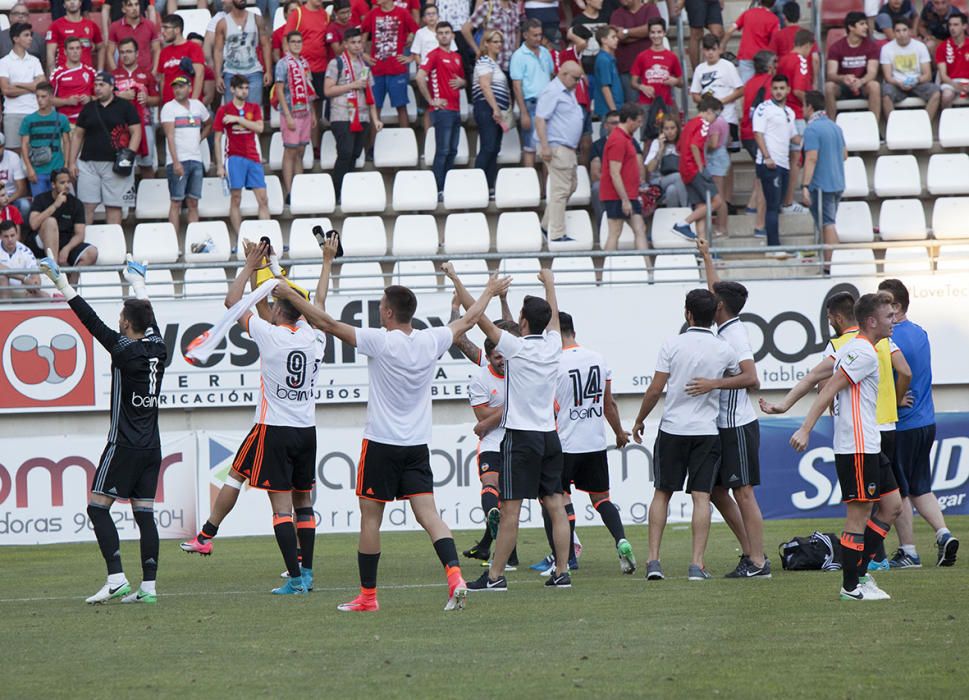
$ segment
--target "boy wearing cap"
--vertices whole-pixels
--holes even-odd
[[[204,174],[200,144],[207,136],[211,128],[212,119],[208,109],[198,100],[190,99],[191,81],[185,76],[178,76],[172,81],[171,86],[175,99],[165,104],[161,111],[161,121],[165,135],[167,155],[166,165],[171,201],[169,219],[177,233],[182,202],[186,203],[188,224],[198,220],[198,200],[200,199]]]

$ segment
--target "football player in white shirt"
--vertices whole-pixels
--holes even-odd
[[[37,269],[37,261],[30,249],[19,241],[17,226],[12,220],[0,221],[0,270],[9,269]],[[39,274],[2,274],[0,278],[0,298],[22,294],[33,297],[45,298],[49,296],[40,289],[41,280]]]
[[[445,611],[464,607],[467,592],[452,534],[440,516],[433,497],[433,475],[430,468],[428,444],[431,436],[431,386],[437,362],[458,337],[472,328],[492,297],[509,286],[510,279],[490,278],[484,292],[463,317],[447,326],[418,330],[411,325],[418,301],[411,290],[397,285],[385,288],[379,308],[382,329],[359,328],[337,321],[324,311],[308,303],[295,292],[281,285],[273,292],[294,305],[313,326],[332,335],[368,357],[369,393],[367,416],[356,487],[361,513],[361,524],[358,557],[361,591],[355,599],[337,607],[344,612],[367,612],[379,610],[376,592],[377,571],[380,554],[380,528],[386,503],[399,499],[408,499],[417,520],[429,535],[447,576],[449,596]]]
[[[881,452],[881,439],[878,427],[877,408],[879,381],[879,363],[875,344],[892,334],[894,315],[891,295],[878,293],[863,295],[856,303],[854,311],[859,330],[858,335],[842,346],[836,356],[833,375],[816,398],[802,424],[789,441],[798,453],[807,449],[811,430],[833,400],[835,463],[843,498],[847,511],[845,529],[841,536],[843,584],[840,593],[841,600],[883,600],[891,597],[879,588],[870,575],[864,576],[863,564],[871,559],[883,537],[880,524],[869,517],[873,503],[878,503],[883,492],[899,498],[890,462]]]
[[[219,526],[235,505],[244,482],[251,477],[251,470],[237,471],[235,465],[239,459],[238,455],[214,502],[208,519],[195,538],[180,545],[183,551],[209,556],[213,549],[212,539],[217,535]],[[296,582],[301,580],[306,591],[313,589],[313,553],[316,523],[309,491],[296,490],[293,494],[293,500],[296,505],[296,535],[298,542],[298,574]],[[257,248],[265,251],[264,246],[258,247],[248,241],[244,241],[247,265],[236,279],[226,298],[226,305],[230,306],[240,298],[248,277],[254,290],[257,285],[253,270],[263,266]],[[327,240],[322,249],[323,262],[314,300],[315,306],[324,310],[332,267],[339,243],[339,236],[334,236]],[[305,359],[312,364],[312,371],[308,365],[305,372],[312,372],[313,381],[325,346],[325,334],[314,334],[316,344],[314,355]],[[305,415],[315,415],[315,398],[300,396],[300,402]],[[256,307],[262,319],[267,312],[271,323],[277,312],[275,308],[269,313],[265,303]],[[247,437],[242,448],[252,447],[255,442]],[[310,474],[315,474],[315,446],[312,455],[313,462]],[[261,422],[257,411],[257,423],[252,431],[258,431]],[[268,361],[260,349],[261,364]],[[301,475],[301,486],[305,487],[306,475]],[[288,561],[285,577],[291,578]],[[305,404],[304,399],[312,402],[312,410]],[[250,266],[250,257],[254,266],[247,274],[246,269]],[[249,481],[252,486],[259,488],[259,484]],[[315,426],[312,438],[315,445]],[[293,373],[293,379],[298,378],[298,373]],[[305,328],[306,322],[298,322]],[[292,370],[298,369],[294,363]]]
[[[659,559],[660,547],[672,494],[683,489],[684,479],[693,503],[692,529],[693,535],[692,558],[688,570],[688,580],[705,580],[713,577],[704,567],[704,555],[710,527],[710,495],[716,483],[720,456],[720,441],[717,425],[720,391],[716,389],[699,396],[693,396],[687,388],[696,377],[734,376],[740,373],[736,352],[712,332],[717,305],[715,296],[707,289],[693,289],[686,296],[685,317],[689,327],[685,332],[664,342],[632,432],[634,441],[641,444],[643,440],[644,422],[666,388],[663,416],[653,452],[654,494],[648,514],[649,556],[646,575],[647,580],[660,580],[665,578]]]

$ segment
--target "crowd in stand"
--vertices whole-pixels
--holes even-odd
[[[408,100],[415,93],[424,129],[434,126],[436,149],[432,168],[440,193],[459,146],[462,94],[469,98],[479,142],[473,166],[484,171],[493,195],[503,134],[519,129],[524,167],[542,164],[549,180],[543,228],[550,241],[568,241],[563,215],[580,165],[589,167],[596,224],[603,213],[610,223],[604,249],[615,249],[624,221],[632,227],[637,247],[647,248],[646,221],[655,206],[693,208],[672,230],[684,238],[728,236],[729,213],[753,214],[755,234],[779,246],[779,215],[811,210],[828,240],[836,240],[833,223],[844,175],[827,149],[805,136],[810,122],[835,118],[838,100],[861,99],[882,123],[901,100],[918,96],[932,118],[969,92],[967,17],[946,0],[928,0],[920,12],[909,0],[889,0],[846,15],[844,34],[826,53],[826,83],[820,86],[820,57],[815,35],[801,27],[797,1],[760,0],[725,29],[719,3],[701,1],[585,0],[570,6],[551,0],[353,0],[291,0],[282,5],[286,24],[272,31],[276,0],[261,3],[262,16],[247,11],[245,0],[220,0],[204,35],[187,34],[175,0],[107,0],[99,15],[90,15],[90,0],[58,0],[45,37],[33,30],[27,6],[18,3],[9,11],[10,29],[0,33],[0,90],[3,96],[3,130],[0,136],[0,219],[14,221],[25,249],[51,248],[63,264],[94,264],[98,251],[83,245],[83,227],[102,205],[108,223],[120,223],[123,209],[132,204],[135,176],[154,177],[160,144],[164,144],[173,226],[196,220],[206,166],[224,179],[231,198],[231,225],[238,232],[242,189],[254,190],[260,218],[270,217],[258,140],[268,125],[268,108],[279,109],[283,146],[282,183],[287,196],[310,143],[318,158],[322,131],[332,131],[337,151],[332,175],[338,203],[344,177],[373,145],[385,99],[397,111],[399,127],[409,127]],[[732,155],[745,148],[757,167],[754,191],[745,206],[733,205]],[[688,13],[688,65],[683,65],[666,38],[667,18]],[[688,121],[676,102],[679,90],[687,90],[698,114]],[[741,35],[736,56],[726,50],[736,33]],[[706,207],[710,206],[713,230],[705,232]],[[809,179],[801,167],[802,157],[812,162]],[[823,132],[836,140],[836,127]]]

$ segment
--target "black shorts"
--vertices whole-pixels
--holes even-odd
[[[894,471],[896,449],[895,445],[896,441],[896,432],[893,428],[892,430],[884,430],[880,431],[881,445],[881,452],[892,466]]]
[[[316,429],[312,427],[297,427],[256,424],[250,431],[238,451],[232,465],[233,470],[249,481],[251,487],[274,492],[293,491],[310,492],[315,484],[316,456]]]
[[[654,445],[653,462],[654,485],[656,489],[669,492],[675,492],[683,490],[685,480],[687,493],[698,492],[710,493],[716,482],[720,460],[720,435],[683,436],[670,434],[660,431]]]
[[[494,451],[478,452],[478,470],[480,479],[487,474],[494,474],[500,477],[502,462],[502,457],[501,452]]]
[[[756,157],[759,149],[756,140],[750,139],[743,139],[741,143],[742,143],[743,149],[747,151],[753,161],[756,162]]]
[[[685,184],[688,197],[688,201],[691,206],[697,206],[702,204],[706,204],[706,195],[709,191],[711,202],[718,193],[716,186],[711,176],[703,172],[699,172],[691,182]]]
[[[68,255],[67,262],[67,266],[75,266],[78,259],[87,249],[91,247],[90,243],[83,242],[72,248]],[[38,249],[46,256],[46,250],[39,234],[35,235],[35,242]]]
[[[881,452],[870,454],[835,454],[836,469],[841,488],[843,502],[877,502],[883,495],[899,490],[889,461]]]
[[[932,479],[930,457],[931,450],[935,440],[936,428],[935,423],[927,426],[905,430],[897,430],[895,434],[895,472],[899,488],[903,497],[924,495],[932,492]]]
[[[399,446],[363,439],[357,474],[356,493],[358,497],[370,500],[385,502],[433,493],[433,476],[429,459],[428,445]]]
[[[578,490],[593,494],[601,494],[609,491],[609,478],[607,454],[606,450],[596,451],[597,452],[579,453],[564,453],[563,458],[562,486],[564,492],[571,493],[571,486],[573,483]]]
[[[621,220],[629,221],[632,216],[626,216],[622,209],[622,204],[621,200],[606,200],[601,203],[608,219]],[[637,214],[642,215],[642,206],[639,198],[630,200],[632,214]]]
[[[756,486],[760,484],[759,451],[760,439],[759,422],[755,420],[745,425],[733,428],[719,428],[721,455],[718,484],[726,488],[736,488],[746,486]]]
[[[161,448],[140,449],[125,447],[109,443],[103,452],[92,482],[91,492],[114,498],[145,500],[154,501],[161,462]]]
[[[321,100],[325,100],[324,93],[324,89],[325,71],[323,72],[311,72],[311,80],[316,96]]]
[[[738,124],[729,123],[730,140],[727,146],[728,152],[732,153],[736,153],[740,151],[740,128]]]
[[[524,430],[506,429],[505,436],[502,442],[503,461],[500,482],[500,496],[502,500],[519,500],[541,498],[548,495],[563,493],[562,485],[563,455],[557,431],[544,432]]]
[[[700,28],[709,27],[713,25],[723,25],[722,9],[718,0],[685,0],[685,7],[688,17],[688,23],[691,28]]]

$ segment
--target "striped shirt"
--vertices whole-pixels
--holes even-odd
[[[746,389],[720,390],[720,407],[717,422],[717,428],[731,428],[743,426],[758,420]],[[739,318],[735,317],[726,322],[718,328],[717,335],[732,347],[737,357],[738,364],[746,360],[754,359],[747,332]]]
[[[480,77],[487,75],[491,76],[491,89],[500,110],[507,110],[510,105],[510,96],[508,80],[506,75],[495,60],[484,54],[476,62],[473,73],[472,90],[472,99],[474,103],[485,102],[485,97],[480,85]]]
[[[849,385],[837,393],[834,402],[834,438],[833,445],[835,454],[878,454],[881,449],[881,440],[877,417],[877,405],[879,378],[878,356],[874,346],[867,338],[856,336],[838,350],[835,362],[834,373],[842,372],[849,380]]]

